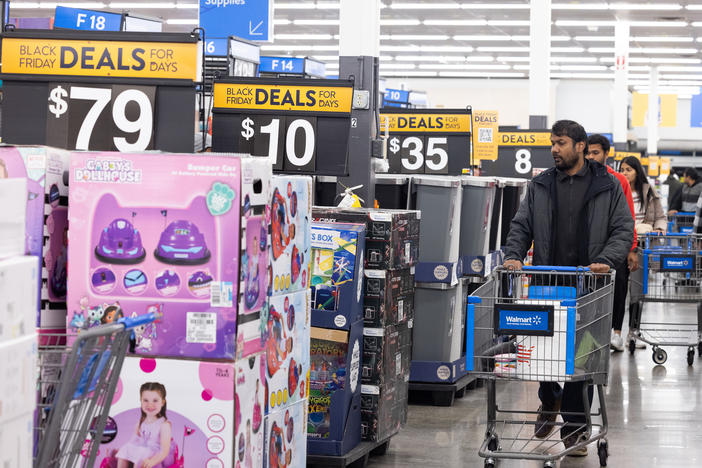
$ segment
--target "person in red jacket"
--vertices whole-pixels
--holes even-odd
[[[619,352],[624,351],[624,342],[621,333],[625,311],[625,305],[628,288],[629,273],[638,269],[637,241],[636,232],[634,229],[634,241],[625,263],[616,268],[616,274],[614,291],[611,345],[612,349]],[[632,219],[635,219],[635,209],[631,189],[627,179],[621,174],[615,171],[605,163],[610,149],[610,141],[601,134],[593,134],[588,137],[588,151],[587,158],[606,166],[609,173],[615,176],[619,181],[621,185],[632,215]]]

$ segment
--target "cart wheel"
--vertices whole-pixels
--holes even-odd
[[[498,451],[499,445],[499,439],[495,435],[491,436],[487,446],[489,451],[494,452]]]
[[[385,455],[389,447],[390,441],[388,440],[371,451],[370,454],[372,456],[381,456]]]
[[[602,439],[598,444],[598,454],[600,462],[600,466],[604,467],[607,466],[608,452],[608,444],[606,439]]]
[[[495,468],[495,460],[491,458],[489,458],[485,460],[484,465],[485,468]]]
[[[691,346],[688,350],[687,355],[687,360],[688,366],[692,366],[694,362],[695,354],[694,348],[692,347]]]
[[[652,358],[654,362],[655,363],[659,365],[664,364],[667,360],[667,352],[664,350],[660,348],[654,348]]]
[[[632,340],[629,341],[628,346],[629,351],[631,355],[634,355],[636,348],[636,341],[632,339]]]
[[[466,387],[463,387],[455,392],[455,398],[463,398],[465,395]]]

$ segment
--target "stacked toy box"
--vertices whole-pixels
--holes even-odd
[[[406,419],[411,351],[411,342],[414,311],[414,266],[418,259],[419,231],[420,215],[418,211],[357,209],[315,208],[314,219],[330,222],[350,222],[363,224],[366,228],[365,250],[366,254],[363,281],[363,340],[361,364],[361,417],[362,439],[381,442],[397,432]]]
[[[310,386],[310,411],[308,421],[308,450],[310,454],[329,455],[343,455],[353,449],[360,441],[360,366],[363,323],[362,318],[362,299],[365,239],[365,228],[362,224],[314,222],[312,228],[312,273],[311,280],[312,302],[312,328]]]
[[[26,238],[24,248],[24,254],[35,256],[38,262],[41,274],[36,278],[37,286],[37,302],[34,308],[36,317],[35,321],[46,342],[53,335],[65,333],[67,276],[67,208],[68,198],[67,175],[70,153],[66,151],[42,146],[0,146],[0,179],[9,178],[26,178],[25,196],[26,204],[24,216]],[[4,223],[12,223],[19,219],[14,212],[6,212]],[[3,243],[12,238],[3,235]]]
[[[33,421],[36,407],[36,376],[35,372],[37,353],[37,283],[41,276],[37,257],[24,255],[26,244],[25,227],[27,183],[25,178],[0,179],[0,196],[8,213],[17,214],[17,218],[7,218],[0,222],[1,237],[0,260],[0,361],[4,363],[0,367],[0,466],[32,468]]]
[[[302,467],[306,465],[307,447],[306,427],[309,387],[311,314],[310,309],[310,273],[309,268],[311,257],[310,243],[312,182],[310,177],[278,175],[272,178],[270,189],[269,221],[270,231],[268,302],[261,314],[261,328],[264,339],[264,362],[266,382],[265,395],[266,414],[264,424],[264,467],[277,467],[281,466]]]

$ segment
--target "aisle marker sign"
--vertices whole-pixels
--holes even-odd
[[[307,112],[346,113],[351,113],[353,89],[349,87],[305,86],[295,86],[254,84],[214,83],[214,107],[228,109],[271,110]]]
[[[198,65],[197,52],[197,43],[175,43],[65,40],[58,39],[20,38],[4,37],[2,45],[2,59],[1,70],[3,74],[20,74],[72,76],[147,78],[197,80]]]
[[[205,29],[207,37],[225,37],[234,36],[244,39],[255,41],[271,41],[273,37],[272,12],[272,0],[199,0],[199,25]]]
[[[475,110],[473,113],[473,138],[474,156],[476,163],[481,160],[488,160],[495,161],[498,156],[498,135],[499,131],[498,120],[498,111],[485,111]]]
[[[54,28],[59,29],[87,30],[100,31],[121,31],[123,15],[116,13],[111,13],[89,10],[57,6],[55,10],[54,24]]]

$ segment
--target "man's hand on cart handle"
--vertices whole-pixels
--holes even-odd
[[[630,272],[632,272],[636,271],[639,267],[638,259],[638,255],[634,252],[629,252],[628,256],[627,257],[628,269],[629,267]]]
[[[503,267],[510,270],[522,270],[523,265],[521,261],[512,259],[508,259],[510,260],[505,260],[503,264]]]
[[[678,211],[676,210],[670,210],[668,213],[669,216],[672,216],[678,213]]]
[[[607,273],[610,271],[610,267],[608,265],[599,263],[593,263],[588,266],[589,269],[594,273]]]

